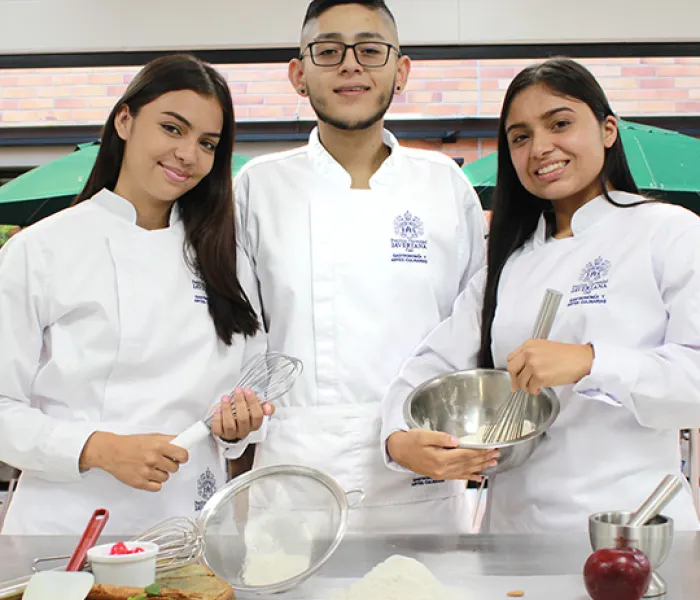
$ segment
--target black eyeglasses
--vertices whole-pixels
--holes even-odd
[[[301,59],[308,48],[312,63],[318,66],[337,66],[343,63],[348,49],[352,49],[356,60],[362,67],[382,67],[387,64],[391,50],[396,51],[397,56],[401,56],[400,50],[390,43],[374,41],[349,44],[337,41],[310,42],[300,56]]]

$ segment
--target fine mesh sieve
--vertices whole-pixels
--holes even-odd
[[[225,579],[238,591],[261,593],[276,593],[288,590],[300,584],[321,568],[340,544],[347,526],[348,510],[360,502],[365,493],[361,490],[344,491],[333,477],[312,468],[295,465],[278,465],[260,468],[236,478],[221,489],[207,502],[198,521],[204,539],[206,563],[216,574]],[[359,496],[355,502],[348,501],[351,495]]]

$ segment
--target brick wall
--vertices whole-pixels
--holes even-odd
[[[0,70],[0,127],[43,125],[96,124],[103,122],[114,103],[138,69],[134,68],[23,70]],[[514,75],[532,60],[452,60],[448,61],[415,61],[407,89],[395,99],[389,116],[455,117],[460,116],[497,116],[505,89]],[[700,114],[700,57],[628,58],[582,60],[596,75],[606,91],[615,110],[622,116],[684,114]],[[308,102],[295,94],[288,81],[286,64],[267,65],[217,65],[230,83],[238,120],[289,120],[314,118]],[[488,152],[493,146],[493,140],[462,140],[442,147],[438,142],[406,142],[411,144],[440,149],[469,161]]]

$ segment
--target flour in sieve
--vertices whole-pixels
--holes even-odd
[[[280,550],[275,552],[258,555],[248,555],[244,567],[243,582],[249,586],[267,586],[285,581],[305,572],[310,567],[310,557],[300,555],[290,555]]]
[[[310,567],[313,537],[306,523],[299,519],[294,519],[286,510],[283,514],[268,513],[249,522],[245,530],[246,555],[242,571],[242,579],[245,584],[251,586],[267,586],[285,581],[303,573]]]

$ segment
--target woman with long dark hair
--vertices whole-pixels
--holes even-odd
[[[222,455],[223,439],[245,438],[270,413],[249,390],[234,390],[235,418],[228,398],[237,380],[242,362],[265,350],[265,340],[244,287],[250,285],[251,271],[243,254],[237,252],[231,174],[234,127],[233,105],[227,83],[212,67],[188,55],[172,55],[153,60],[138,73],[107,119],[96,162],[86,185],[73,206],[34,225],[14,237],[0,252],[0,460],[23,471],[3,528],[3,534],[79,533],[96,507],[111,510],[106,532],[132,534],[170,515],[195,515],[226,477]],[[212,431],[217,435],[187,452],[169,441],[212,410],[217,410]]]
[[[389,467],[402,466],[433,477],[435,457],[414,441],[420,431],[406,432],[400,408],[412,389],[431,376],[450,371],[477,367],[507,369],[514,388],[536,393],[543,387],[553,387],[561,403],[561,413],[529,460],[519,468],[497,475],[490,482],[485,527],[490,532],[586,531],[588,515],[598,511],[635,509],[668,472],[681,476],[679,429],[700,426],[700,218],[683,208],[649,201],[639,195],[627,164],[615,116],[598,82],[583,66],[569,59],[553,59],[520,72],[506,93],[498,129],[498,172],[488,250],[488,265],[472,281],[455,305],[453,315],[434,330],[404,367],[385,398],[383,431]],[[540,302],[548,287],[564,294],[548,341],[529,339]],[[673,517],[678,530],[699,528],[688,486],[663,512]]]

